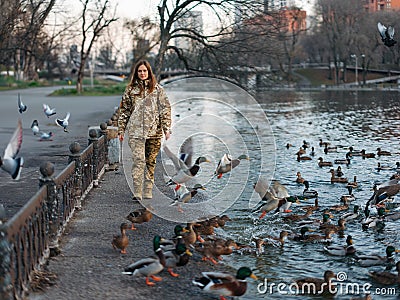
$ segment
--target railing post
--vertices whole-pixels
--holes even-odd
[[[46,219],[48,230],[49,244],[50,252],[50,256],[54,251],[58,252],[58,237],[57,239],[58,231],[58,221],[59,217],[58,208],[58,204],[56,188],[56,184],[53,179],[54,169],[54,163],[46,162],[41,164],[40,168],[40,172],[42,176],[39,180],[39,187],[46,185],[47,187],[47,192],[46,207],[47,205]]]
[[[13,299],[12,291],[11,272],[11,246],[7,238],[6,230],[6,226],[0,222],[0,299],[9,300]]]
[[[109,131],[107,129],[107,124],[103,122],[103,123],[100,124],[100,134],[101,136],[105,136],[106,140],[105,141],[105,162],[107,165],[108,161],[108,150],[109,146],[108,144],[110,139],[109,136]]]
[[[118,126],[118,115],[115,113],[114,113],[111,118],[112,122],[113,127],[114,126]]]
[[[76,200],[76,205],[75,209],[81,210],[80,209],[82,208],[81,203],[81,198],[83,194],[82,185],[82,164],[80,152],[81,151],[81,147],[79,143],[78,142],[74,142],[70,144],[69,149],[71,153],[69,156],[68,160],[68,164],[72,162],[73,161],[75,161],[75,183],[74,196]]]
[[[98,171],[98,167],[99,151],[98,142],[97,131],[94,129],[90,129],[89,132],[89,145],[92,144],[93,144],[93,157],[92,161],[93,179],[93,187],[98,187],[98,175],[99,177]]]

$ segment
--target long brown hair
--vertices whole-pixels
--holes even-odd
[[[147,68],[148,72],[148,79],[145,81],[148,81],[148,85],[149,93],[153,92],[154,89],[157,83],[156,77],[155,77],[150,64],[147,60],[141,60],[136,63],[136,64],[134,68],[133,75],[131,76],[131,80],[129,84],[129,85],[133,87],[137,84],[140,87],[140,94],[143,94],[145,86],[144,84],[139,84],[138,83],[142,82],[138,75],[138,68],[142,65],[143,65]]]

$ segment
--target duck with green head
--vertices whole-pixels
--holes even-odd
[[[393,262],[393,254],[396,253],[400,252],[400,250],[397,249],[393,246],[389,245],[386,249],[386,256],[381,256],[376,254],[370,255],[360,255],[355,257],[356,260],[360,266],[366,267],[378,265],[384,265],[389,264]]]
[[[214,174],[217,178],[221,178],[224,174],[229,172],[240,164],[241,160],[250,160],[250,158],[246,155],[241,155],[235,159],[229,154],[225,153],[222,157],[218,163]]]
[[[146,284],[150,286],[154,286],[156,284],[149,279],[151,278],[155,281],[162,281],[162,277],[154,276],[159,273],[165,268],[166,262],[164,254],[160,246],[161,240],[162,238],[157,235],[153,238],[153,249],[157,257],[150,257],[142,259],[131,264],[125,268],[123,274],[131,275],[136,276],[146,276]]]
[[[249,277],[257,280],[257,277],[253,273],[250,268],[246,267],[242,267],[237,270],[236,276],[227,273],[215,272],[202,272],[202,277],[196,278],[191,282],[200,288],[205,292],[210,293],[215,295],[219,295],[221,300],[227,299],[224,296],[238,297],[244,295],[247,289],[247,283],[246,278]]]

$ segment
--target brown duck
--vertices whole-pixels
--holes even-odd
[[[147,208],[140,208],[136,210],[131,212],[126,218],[128,220],[132,223],[131,229],[134,230],[136,230],[134,224],[141,224],[147,222],[151,220],[153,215],[152,214]]]
[[[130,228],[129,224],[124,222],[120,226],[121,235],[115,235],[113,236],[112,245],[114,249],[118,249],[122,250],[119,252],[122,254],[127,254],[126,249],[129,243],[129,239],[127,235],[126,234],[126,230]]]

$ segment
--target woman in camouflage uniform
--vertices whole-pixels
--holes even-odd
[[[167,141],[171,133],[171,109],[169,101],[163,88],[158,84],[148,61],[140,60],[135,66],[133,75],[130,82],[127,86],[121,100],[119,112],[118,125],[118,132],[121,142],[124,136],[125,131],[127,128],[129,138],[128,142],[132,152],[133,162],[132,171],[134,194],[134,199],[139,200],[143,198],[152,199],[152,191],[154,180],[154,171],[156,163],[156,157],[159,152],[163,135],[164,134]]]

